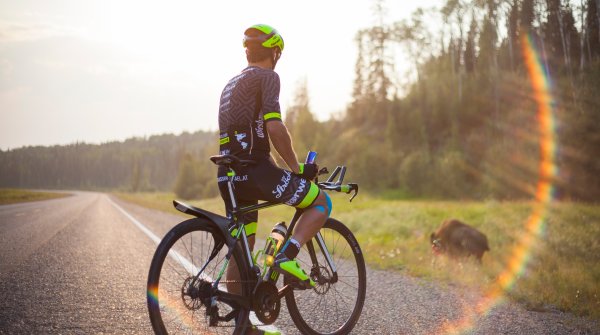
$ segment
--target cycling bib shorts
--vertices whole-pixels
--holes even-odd
[[[236,174],[233,178],[234,193],[237,201],[238,207],[243,207],[257,204],[259,200],[282,203],[299,208],[306,208],[311,206],[319,195],[320,190],[316,184],[289,171],[282,169],[277,166],[269,159],[259,159],[256,165],[252,165],[236,168]],[[231,202],[227,185],[228,176],[226,167],[219,167],[218,176],[218,183],[221,194],[225,202],[227,210],[231,210]],[[246,224],[256,223],[258,216],[258,212],[256,211],[251,213],[247,213],[242,219]],[[252,229],[247,228],[247,234],[252,235]]]

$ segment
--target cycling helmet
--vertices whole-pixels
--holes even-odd
[[[264,47],[269,48],[273,48],[278,47],[280,52],[282,52],[284,48],[284,42],[282,37],[277,31],[277,30],[270,26],[265,24],[257,24],[247,28],[244,34],[243,45],[246,48],[248,42],[258,42]],[[252,29],[262,32],[262,34],[256,35],[250,33]]]

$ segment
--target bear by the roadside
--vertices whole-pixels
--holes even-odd
[[[430,240],[432,247],[432,251],[435,255],[446,254],[452,258],[467,257],[473,255],[480,262],[485,251],[490,251],[487,238],[488,237],[476,229],[458,220],[452,219],[444,221],[442,225],[436,231],[430,235]]]

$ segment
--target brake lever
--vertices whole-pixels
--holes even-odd
[[[353,202],[351,201],[357,196],[358,192],[359,189],[358,184],[354,183],[349,183],[350,189],[348,193],[354,191],[354,193],[350,199],[349,202]]]
[[[327,168],[328,167],[324,167],[320,169],[317,175],[319,176],[321,175],[328,174],[329,172]]]

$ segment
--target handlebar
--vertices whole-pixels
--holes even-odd
[[[343,180],[345,175],[346,170],[346,166],[337,166],[333,173],[329,177],[326,182],[317,182],[318,187],[321,189],[330,191],[343,192],[347,194],[354,192],[352,196],[349,201],[351,202],[356,197],[358,193],[359,187],[357,183],[353,183],[343,184]],[[328,172],[327,168],[324,168],[319,171],[319,175],[325,174],[329,173]],[[333,182],[333,181],[338,174],[339,174],[337,181]]]

